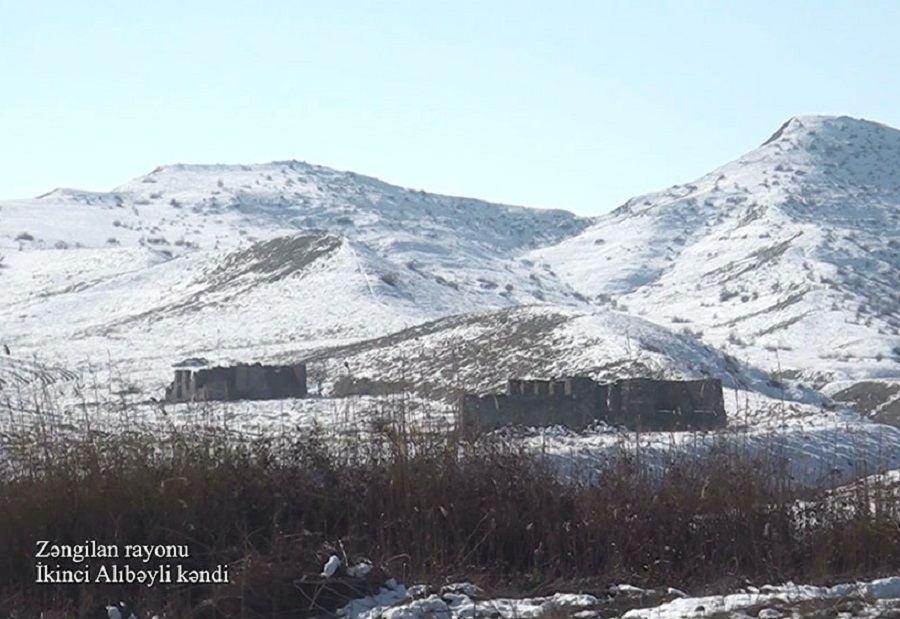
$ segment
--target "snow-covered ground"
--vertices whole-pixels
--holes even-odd
[[[734,389],[725,400],[731,426],[716,432],[633,432],[601,425],[579,433],[560,427],[500,430],[501,438],[542,457],[565,477],[589,481],[622,455],[635,456],[650,469],[664,469],[671,460],[687,454],[729,453],[783,468],[797,484],[818,487],[834,487],[866,475],[900,470],[900,428],[868,422],[850,411],[824,411],[817,402],[784,401],[747,389]],[[151,432],[172,428],[194,431],[225,431],[250,436],[294,435],[315,429],[337,440],[368,440],[385,428],[402,426],[411,430],[429,433],[447,433],[455,427],[455,405],[449,401],[405,392],[381,396],[315,397],[293,400],[180,403],[147,402],[141,392],[128,392],[129,381],[118,382],[113,370],[112,389],[91,382],[56,380],[53,368],[34,369],[33,364],[26,367],[47,379],[0,402],[0,431],[40,426],[42,430],[77,431],[87,428],[118,432],[143,428]]]
[[[352,601],[340,610],[339,616],[349,619],[513,619],[571,617],[586,619],[605,617],[621,617],[625,619],[743,618],[778,619],[785,617],[878,617],[895,616],[900,610],[900,577],[890,577],[875,580],[827,586],[798,585],[791,583],[753,587],[731,593],[693,597],[675,589],[649,590],[627,585],[612,586],[602,595],[559,593],[544,597],[526,598],[491,598],[469,583],[450,585],[435,592],[424,586],[408,587],[390,580],[376,595]]]

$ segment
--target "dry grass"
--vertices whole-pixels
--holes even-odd
[[[823,580],[835,575],[861,575],[900,567],[900,518],[893,496],[868,485],[833,502],[820,493],[795,490],[786,474],[772,463],[722,448],[701,460],[675,455],[664,470],[650,473],[625,451],[589,483],[567,480],[538,456],[523,452],[517,443],[487,438],[472,444],[451,435],[416,434],[396,417],[368,440],[338,441],[324,433],[306,431],[254,440],[223,432],[123,428],[118,431],[47,432],[46,426],[17,431],[6,437],[0,489],[0,616],[28,617],[40,610],[58,610],[83,617],[111,600],[127,599],[167,616],[294,617],[332,610],[388,574],[409,582],[477,578],[484,586],[536,593],[590,576],[593,587],[615,582],[698,589],[727,581]],[[34,584],[34,544],[39,538],[74,544],[91,538],[107,544],[189,544],[192,554],[186,567],[231,566],[231,584],[222,586],[162,587]],[[332,552],[351,561],[364,556],[378,567],[370,582],[324,581],[316,575]]]

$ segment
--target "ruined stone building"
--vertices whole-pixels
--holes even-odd
[[[172,402],[251,399],[255,400],[289,398],[301,398],[307,396],[306,365],[302,363],[290,365],[264,365],[258,364],[194,369],[176,369],[174,381],[166,388],[165,399]]]
[[[664,431],[708,429],[724,426],[726,422],[722,384],[720,379],[688,380],[660,380],[645,378],[622,379],[611,383],[600,383],[588,377],[571,377],[558,380],[536,380],[508,379],[505,393],[482,395],[464,394],[459,401],[459,425],[468,434],[492,430],[506,425],[537,426],[561,425],[581,430],[596,421],[625,426],[632,430]]]

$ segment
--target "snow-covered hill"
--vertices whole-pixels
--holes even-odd
[[[528,257],[551,268],[560,278],[594,303],[608,303],[676,330],[688,330],[712,345],[783,376],[835,394],[861,380],[900,377],[900,131],[879,124],[843,117],[792,117],[759,148],[693,182],[632,199],[583,232],[552,247],[536,249]]]
[[[127,370],[166,376],[171,361],[190,356],[266,359],[284,349],[311,348],[382,336],[427,320],[487,308],[536,303],[579,303],[575,293],[519,255],[524,251],[558,241],[584,229],[590,222],[566,212],[530,209],[436,195],[395,187],[371,178],[296,162],[278,162],[251,166],[166,166],[107,193],[57,190],[33,200],[0,203],[0,252],[3,256],[0,338],[19,355],[39,355],[70,365],[105,357],[127,365]]]
[[[254,361],[305,357],[318,364],[327,388],[348,365],[360,376],[387,382],[415,382],[445,394],[456,387],[490,388],[510,372],[536,374],[641,372],[675,376],[718,374],[744,389],[816,403],[812,388],[846,402],[865,401],[876,414],[890,401],[872,403],[864,382],[894,395],[889,380],[900,381],[900,231],[900,132],[878,124],[846,118],[792,118],[761,147],[694,182],[633,199],[607,216],[589,220],[565,212],[514,207],[399,188],[372,178],[293,161],[254,165],[168,165],[106,193],[61,189],[32,200],[0,201],[0,338],[18,359],[38,358],[46,365],[97,372],[108,364],[153,396],[169,377],[171,364],[187,358]]]
[[[687,335],[679,334],[645,320],[610,310],[591,311],[547,305],[539,305],[463,314],[428,322],[387,336],[320,350],[307,357],[313,374],[322,378],[325,393],[330,392],[334,383],[342,380],[348,392],[353,392],[353,378],[361,368],[365,376],[388,389],[412,391],[424,396],[446,399],[466,390],[483,392],[503,389],[508,376],[560,376],[570,374],[585,374],[610,381],[623,376],[650,376],[660,378],[689,378],[720,377],[727,388],[750,390],[776,399],[783,394],[762,371],[746,366]],[[811,404],[821,404],[814,392],[787,392],[790,399]]]

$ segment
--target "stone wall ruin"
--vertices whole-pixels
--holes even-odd
[[[307,396],[306,365],[302,363],[290,365],[263,365],[258,363],[250,365],[246,364],[226,367],[214,367],[198,369],[176,369],[174,381],[166,388],[165,399],[170,402],[205,401],[220,400],[220,401],[301,398]]]
[[[555,380],[509,379],[504,393],[483,395],[466,394],[460,397],[458,412],[459,425],[463,432],[469,434],[487,431],[510,425],[544,427],[560,424],[578,431],[597,421],[623,426],[633,430],[659,431],[706,430],[724,426],[726,422],[722,384],[720,379],[686,380],[661,380],[646,378],[621,379],[611,383],[600,383],[588,377],[579,376]]]

